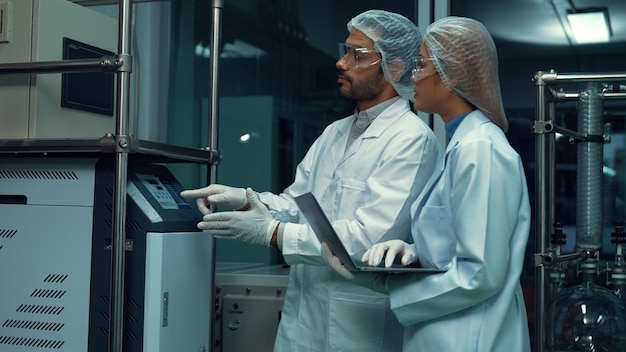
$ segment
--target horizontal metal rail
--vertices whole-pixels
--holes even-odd
[[[621,72],[589,73],[557,73],[551,70],[552,71],[540,71],[535,78],[538,83],[548,84],[563,83],[599,82],[613,82],[626,81],[626,72]]]
[[[58,61],[27,62],[15,63],[10,63],[0,64],[0,75],[11,74],[30,74],[53,73],[97,72],[99,71],[110,72],[114,72],[124,65],[124,61],[117,56],[105,56],[101,58],[85,59],[78,59]]]

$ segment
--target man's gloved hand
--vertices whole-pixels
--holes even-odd
[[[352,272],[348,271],[338,258],[334,255],[326,243],[321,243],[321,254],[329,268],[347,280],[352,282],[357,285],[365,287],[377,292],[384,293],[388,293],[387,284],[387,279],[389,274],[385,273],[363,272]]]
[[[265,205],[260,200],[258,194],[248,187],[246,190],[247,203],[251,206],[248,210],[218,212],[205,215],[202,222],[198,223],[197,227],[219,238],[232,239],[255,245],[263,245],[269,247],[271,239],[275,229],[279,222],[273,218]]]
[[[396,257],[401,256],[401,260],[400,261],[403,266],[408,266],[416,261],[416,250],[414,244],[409,244],[401,240],[391,240],[379,243],[374,245],[364,253],[361,260],[371,266],[378,266],[384,258],[385,260],[385,267],[391,267]]]
[[[180,193],[181,197],[188,198],[196,198],[196,202],[199,210],[205,215],[212,213],[209,207],[212,204],[226,206],[236,210],[244,208],[247,203],[246,194],[246,190],[242,188],[238,188],[217,184],[212,184],[204,188],[189,190],[185,190]]]

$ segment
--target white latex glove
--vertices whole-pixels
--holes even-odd
[[[387,283],[388,273],[361,272],[352,272],[348,271],[336,255],[335,257],[329,247],[326,243],[321,243],[321,254],[329,268],[347,280],[359,285],[381,293],[388,293]]]
[[[189,190],[185,190],[180,193],[181,197],[188,198],[196,198],[196,202],[199,210],[205,215],[212,213],[209,207],[212,204],[226,206],[236,210],[244,208],[247,203],[246,194],[246,190],[242,188],[238,188],[217,184],[212,184],[204,188]]]
[[[227,211],[208,214],[203,217],[203,221],[197,224],[198,228],[207,232],[219,238],[232,239],[241,241],[255,245],[263,245],[269,247],[272,236],[275,229],[279,222],[273,218],[265,205],[260,200],[258,194],[250,188],[246,188],[246,193],[247,201],[250,205],[249,209],[241,211]]]
[[[391,241],[382,242],[374,245],[364,253],[361,260],[371,266],[378,266],[384,258],[385,260],[385,267],[391,267],[396,257],[401,256],[401,260],[400,261],[403,266],[408,266],[416,261],[416,250],[414,244],[409,244],[401,240],[389,240]]]

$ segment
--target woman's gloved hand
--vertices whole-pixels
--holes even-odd
[[[198,208],[204,215],[211,214],[210,205],[213,204],[217,206],[225,206],[237,210],[244,208],[247,205],[246,190],[242,188],[238,188],[217,184],[212,184],[201,189],[185,190],[180,193],[181,197],[186,198],[196,198],[196,201]]]
[[[391,241],[382,242],[374,245],[364,253],[361,260],[371,266],[378,266],[384,258],[385,262],[385,267],[391,267],[397,257],[400,257],[400,261],[403,266],[407,266],[415,262],[417,257],[415,246],[414,244],[409,244],[401,240],[389,240]]]
[[[250,206],[247,210],[237,211],[227,211],[208,214],[203,217],[203,221],[197,224],[198,228],[218,238],[233,239],[255,245],[261,245],[269,247],[274,232],[279,222],[273,218],[265,205],[260,200],[258,194],[250,188],[245,189],[246,201]]]

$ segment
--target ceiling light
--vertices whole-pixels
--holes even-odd
[[[581,9],[571,10],[567,12],[567,18],[571,28],[574,39],[577,43],[591,43],[608,42],[611,35],[611,30],[607,8],[592,8],[590,9]]]

